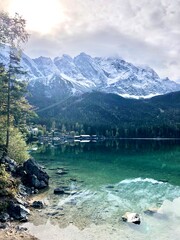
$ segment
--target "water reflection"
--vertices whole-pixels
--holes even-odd
[[[81,141],[64,142],[60,144],[56,145],[45,144],[43,145],[39,145],[38,152],[46,152],[47,150],[51,152],[59,151],[63,153],[64,152],[72,152],[76,153],[80,152],[80,153],[84,152],[93,151],[108,151],[112,152],[117,151],[124,152],[125,154],[139,152],[137,151],[144,152],[162,151],[177,150],[180,146],[180,140],[171,140],[165,139],[167,140],[138,139],[123,139],[121,140],[109,140],[96,142],[84,141],[79,142]]]
[[[91,173],[91,184],[93,184],[93,177],[95,177],[94,184],[97,184],[96,180],[98,179],[101,183],[108,181],[114,183],[127,178],[138,178],[136,177],[152,178],[159,180],[169,181],[173,184],[180,185],[180,141],[174,140],[155,141],[153,140],[121,140],[117,141],[110,141],[82,143],[78,142],[67,142],[57,146],[45,145],[41,145],[36,152],[33,153],[33,156],[48,168],[57,166],[60,162],[69,166],[69,168],[76,168],[80,169],[74,174],[78,175],[88,182],[88,177]]]

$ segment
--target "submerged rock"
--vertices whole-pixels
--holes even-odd
[[[46,188],[48,186],[49,182],[49,177],[48,175],[42,168],[35,160],[31,158],[25,162],[24,162],[23,166],[24,170],[24,174],[22,178],[22,180],[24,184],[34,188],[39,189]]]
[[[62,188],[58,188],[54,189],[54,194],[65,194],[65,190]]]
[[[111,189],[115,188],[114,187],[114,185],[107,185],[106,188]]]
[[[166,183],[170,182],[166,179],[159,179],[158,181],[161,182]]]
[[[148,215],[153,215],[157,213],[158,211],[158,209],[156,208],[150,208],[144,211],[144,213]]]
[[[71,190],[70,192],[70,187],[66,186],[61,186],[54,189],[54,194],[70,194]]]
[[[63,175],[68,174],[68,171],[66,170],[61,169],[57,171],[56,174]]]
[[[38,209],[42,209],[44,206],[43,202],[41,201],[34,201],[31,206],[34,208]]]
[[[66,168],[61,166],[62,167],[57,167],[57,171],[59,168],[59,170],[70,171]]]
[[[75,182],[77,182],[77,179],[75,178],[70,178],[70,181]]]
[[[122,217],[122,220],[126,222],[137,224],[140,224],[141,222],[140,217],[141,216],[137,213],[126,212]]]
[[[68,195],[73,195],[77,194],[77,191],[65,191],[64,193]]]
[[[160,213],[158,208],[150,208],[146,210],[143,212],[147,215],[152,216],[159,219],[164,219],[168,218],[168,215],[165,214],[161,212]]]

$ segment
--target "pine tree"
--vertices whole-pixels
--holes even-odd
[[[21,43],[27,42],[28,35],[25,29],[25,20],[17,14],[13,17],[11,17],[7,14],[1,11],[0,16],[0,48],[7,47],[9,54],[9,61],[6,66],[0,65],[0,80],[1,88],[0,92],[1,96],[0,98],[1,104],[0,111],[2,122],[1,127],[6,129],[6,136],[5,145],[8,150],[10,139],[10,132],[12,132],[11,127],[21,129],[21,130],[26,123],[26,119],[28,115],[32,112],[31,107],[28,103],[24,96],[26,92],[26,85],[24,81],[19,81],[20,75],[25,73],[22,69],[20,65],[21,55]],[[3,139],[3,136],[0,137]]]

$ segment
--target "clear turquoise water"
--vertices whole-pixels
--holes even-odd
[[[120,140],[118,141],[109,141],[93,143],[65,143],[58,146],[48,146],[40,145],[37,151],[32,152],[32,154],[40,164],[44,165],[50,176],[50,185],[49,190],[42,194],[42,199],[47,203],[46,207],[36,214],[32,216],[31,223],[27,225],[29,231],[41,240],[57,240],[61,239],[68,240],[100,240],[120,240],[135,239],[142,240],[147,239],[152,240],[156,239],[161,240],[171,239],[176,240],[180,239],[179,221],[180,217],[180,141],[176,140]],[[126,211],[135,212],[140,214],[142,222],[140,226],[129,225],[122,222],[121,217]],[[77,192],[72,195],[54,195],[53,189],[62,186],[67,186],[72,190]],[[144,214],[144,210],[154,207],[160,208],[160,215],[149,216]],[[56,173],[61,166],[68,169],[68,174],[61,176]]]
[[[77,190],[80,192],[69,200],[76,198],[75,205],[88,205],[92,211],[93,205],[105,209],[111,207],[118,207],[122,211],[142,211],[149,207],[160,206],[165,199],[172,200],[180,196],[180,141],[170,140],[120,140],[118,141],[111,141],[84,143],[65,143],[56,147],[48,146],[41,146],[33,155],[38,161],[38,162],[46,167],[46,169],[51,177],[49,194],[53,194],[53,189],[62,185],[67,185],[73,190]],[[68,169],[69,173],[61,177],[57,173],[56,168],[63,166]],[[59,195],[56,201],[61,201]],[[77,180],[75,183],[72,178]]]
[[[54,147],[49,146],[49,147],[42,146],[37,152],[33,153],[33,156],[48,169],[62,166],[66,166],[71,170],[70,175],[76,177],[82,180],[88,185],[95,188],[105,184],[114,184],[128,178],[152,178],[158,180],[165,180],[174,185],[180,185],[180,141],[170,141],[166,140],[162,141],[152,140],[121,140],[119,141],[109,141],[93,143],[67,143]]]

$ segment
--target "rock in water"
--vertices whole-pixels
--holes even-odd
[[[65,192],[63,188],[58,188],[54,189],[54,194],[64,194]]]
[[[137,224],[140,224],[141,223],[140,216],[140,215],[136,213],[127,212],[122,216],[122,220],[126,222]]]
[[[41,201],[34,201],[31,206],[34,208],[38,209],[42,209],[44,206],[43,202]]]
[[[153,215],[158,213],[158,208],[150,208],[144,211],[144,213],[148,215]]]
[[[41,189],[47,187],[49,183],[49,177],[48,175],[42,168],[34,159],[30,158],[30,159],[25,162],[24,161],[23,167],[25,172],[24,173],[22,180],[24,184],[37,189]]]
[[[56,174],[63,175],[68,174],[68,171],[66,170],[61,169],[57,171]]]

